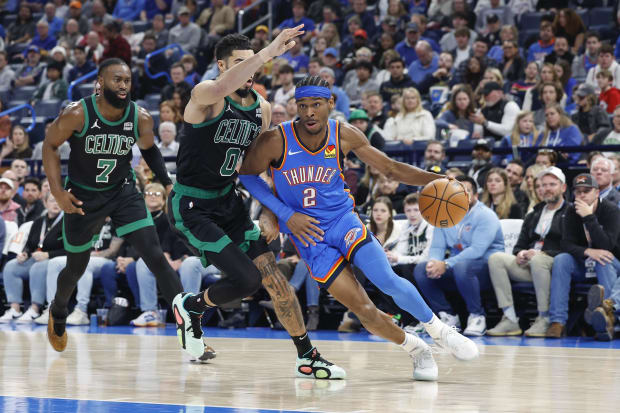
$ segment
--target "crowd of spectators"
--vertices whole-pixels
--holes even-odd
[[[426,169],[459,178],[471,196],[470,213],[455,229],[433,229],[421,219],[416,191],[375,172],[351,155],[344,162],[344,175],[361,214],[384,247],[396,273],[416,284],[435,312],[448,324],[460,327],[461,321],[448,292],[456,290],[465,302],[465,334],[516,335],[541,336],[560,337],[575,326],[568,324],[570,283],[592,284],[601,297],[587,308],[585,320],[595,328],[597,338],[610,339],[620,306],[620,211],[620,155],[601,146],[620,144],[620,19],[616,0],[319,0],[273,0],[272,31],[261,23],[247,33],[256,52],[283,29],[304,23],[305,35],[289,52],[264,65],[253,77],[255,90],[272,104],[272,125],[296,118],[295,82],[307,74],[320,76],[329,83],[335,105],[330,117],[358,126],[374,147]],[[69,83],[93,71],[105,58],[119,57],[130,65],[133,75],[131,97],[153,114],[158,145],[173,175],[184,109],[193,85],[219,75],[213,49],[220,37],[237,32],[239,11],[253,2],[249,0],[0,0],[0,111],[22,101],[13,97],[30,87],[29,103],[37,106],[51,101],[66,102]],[[7,227],[33,222],[27,233],[43,234],[38,242],[31,236],[16,250],[13,242],[5,246],[4,285],[9,308],[1,320],[46,321],[45,302],[54,295],[55,278],[63,262],[63,250],[53,232],[62,214],[38,177],[28,177],[30,165],[41,159],[42,132],[27,131],[17,113],[0,116],[0,160],[10,167],[0,180],[0,212]],[[101,280],[107,307],[123,285],[142,314],[131,322],[138,326],[159,324],[157,292],[153,276],[109,226],[104,227],[87,273],[78,286],[78,304],[68,323],[85,323],[93,280]],[[165,253],[188,291],[196,291],[221,276],[215,268],[204,268],[175,240],[166,225],[165,194],[136,151],[134,163],[139,184],[155,220]],[[298,291],[305,285],[309,327],[317,328],[321,311],[314,284],[284,235],[276,249],[282,268]],[[530,326],[520,322],[511,291],[511,281],[530,283],[539,312]],[[503,318],[487,330],[485,291],[495,296]],[[385,296],[377,298],[404,326],[413,322]],[[244,13],[240,20],[246,28],[267,11],[265,3]],[[359,326],[354,315],[346,313],[339,329],[347,332]],[[22,310],[24,279],[30,279],[31,306]],[[250,198],[247,203],[255,219],[260,209]],[[152,56],[146,56],[171,44],[179,45]],[[68,145],[59,149],[63,160],[69,156]]]

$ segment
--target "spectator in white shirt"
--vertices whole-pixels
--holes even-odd
[[[175,140],[177,131],[176,126],[173,122],[166,121],[161,123],[158,129],[159,133],[160,143],[157,145],[163,157],[176,157],[179,149],[179,143]],[[172,162],[166,162],[166,168],[171,173],[176,173],[176,162]]]

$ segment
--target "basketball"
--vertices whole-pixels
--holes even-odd
[[[451,181],[445,178],[441,178],[433,181],[427,184],[420,193],[419,202],[419,207],[423,218],[430,224],[436,227],[443,228],[449,228],[458,224],[464,217],[468,211],[469,203],[469,198],[464,188],[461,183],[455,180]]]

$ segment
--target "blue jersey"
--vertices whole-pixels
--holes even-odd
[[[320,221],[320,226],[323,230],[346,213],[351,212],[355,205],[342,173],[342,155],[340,151],[339,132],[339,121],[329,119],[328,124],[328,136],[323,146],[313,153],[305,147],[298,138],[292,121],[282,123],[279,127],[284,140],[282,161],[278,168],[271,167],[272,176],[275,186],[276,196],[284,203],[295,211],[312,217]],[[288,232],[285,223],[280,222],[281,229]]]

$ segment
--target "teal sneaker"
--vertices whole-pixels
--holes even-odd
[[[316,348],[314,348],[309,357],[297,358],[296,367],[296,377],[333,380],[338,379],[346,379],[346,374],[345,370],[321,357]]]
[[[201,326],[201,320],[202,314],[192,313],[185,309],[184,302],[191,294],[187,293],[178,293],[173,300],[173,308],[174,316],[177,328],[177,335],[182,348],[188,352],[192,356],[196,358],[203,356],[205,349],[205,345],[202,339],[203,332]]]

